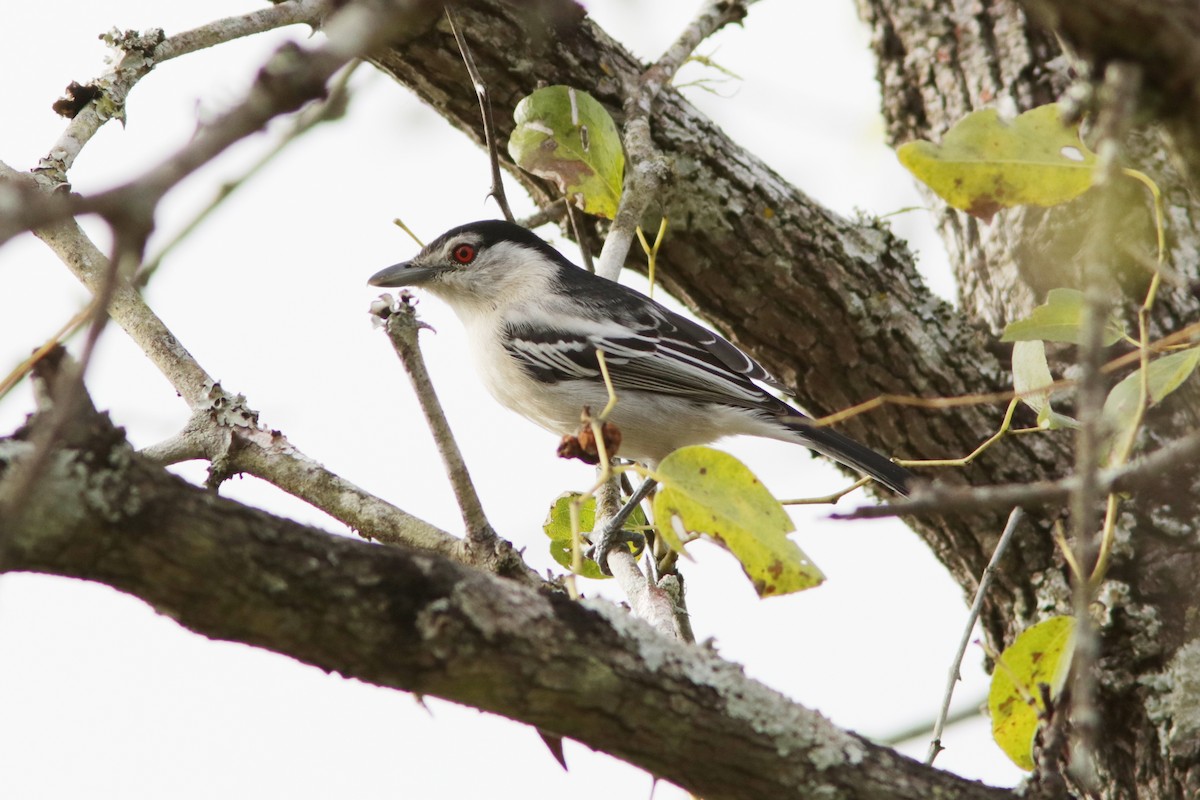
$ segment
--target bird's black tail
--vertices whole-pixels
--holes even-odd
[[[807,417],[791,417],[780,420],[804,444],[812,449],[872,478],[898,494],[908,496],[913,476],[912,472],[853,439],[828,427],[815,427]]]

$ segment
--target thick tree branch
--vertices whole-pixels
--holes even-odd
[[[310,664],[377,684],[442,697],[523,721],[615,755],[711,800],[801,796],[865,798],[996,800],[1011,795],[919,764],[835,727],[820,716],[762,686],[706,649],[672,641],[606,603],[575,603],[563,595],[541,593],[436,556],[401,548],[384,548],[338,537],[254,510],[188,485],[135,455],[105,416],[81,413],[36,489],[13,517],[7,490],[21,474],[25,449],[20,440],[0,441],[0,569],[47,572],[103,582],[137,596],[196,632],[274,650]]]

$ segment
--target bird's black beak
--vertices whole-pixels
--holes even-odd
[[[438,267],[418,266],[409,261],[390,266],[378,272],[368,280],[368,284],[379,287],[402,287],[422,284],[443,270]]]

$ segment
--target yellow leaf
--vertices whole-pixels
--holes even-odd
[[[785,510],[748,469],[733,456],[707,447],[695,446],[678,449],[662,461],[655,473],[660,485],[654,503],[655,523],[664,540],[676,551],[683,552],[684,539],[676,525],[686,534],[703,535],[723,546],[736,557],[760,596],[785,594],[813,587],[825,580],[823,574],[787,535],[794,527]]]
[[[1052,699],[1059,695],[1069,670],[1073,648],[1074,617],[1054,616],[1023,631],[1000,656],[993,676],[988,698],[988,707],[992,722],[994,739],[1016,765],[1029,771],[1034,768],[1032,748],[1039,722],[1038,715],[1044,708],[1040,684],[1048,685]]]
[[[902,164],[950,205],[987,221],[1000,209],[1023,204],[1051,206],[1067,202],[1083,193],[1093,185],[1095,156],[1080,140],[1077,127],[1063,124],[1056,103],[1031,109],[1010,122],[1004,121],[993,108],[970,113],[947,132],[940,146],[926,141],[909,142],[898,148],[897,155]]]

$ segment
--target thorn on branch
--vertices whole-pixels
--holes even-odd
[[[486,85],[476,65],[465,37],[461,31],[451,7],[447,6],[445,10],[446,17],[456,41],[479,103],[486,148],[491,166],[492,187],[489,194],[498,204],[506,221],[513,222],[515,218],[508,203],[502,179],[499,163],[498,148],[490,100]]]

